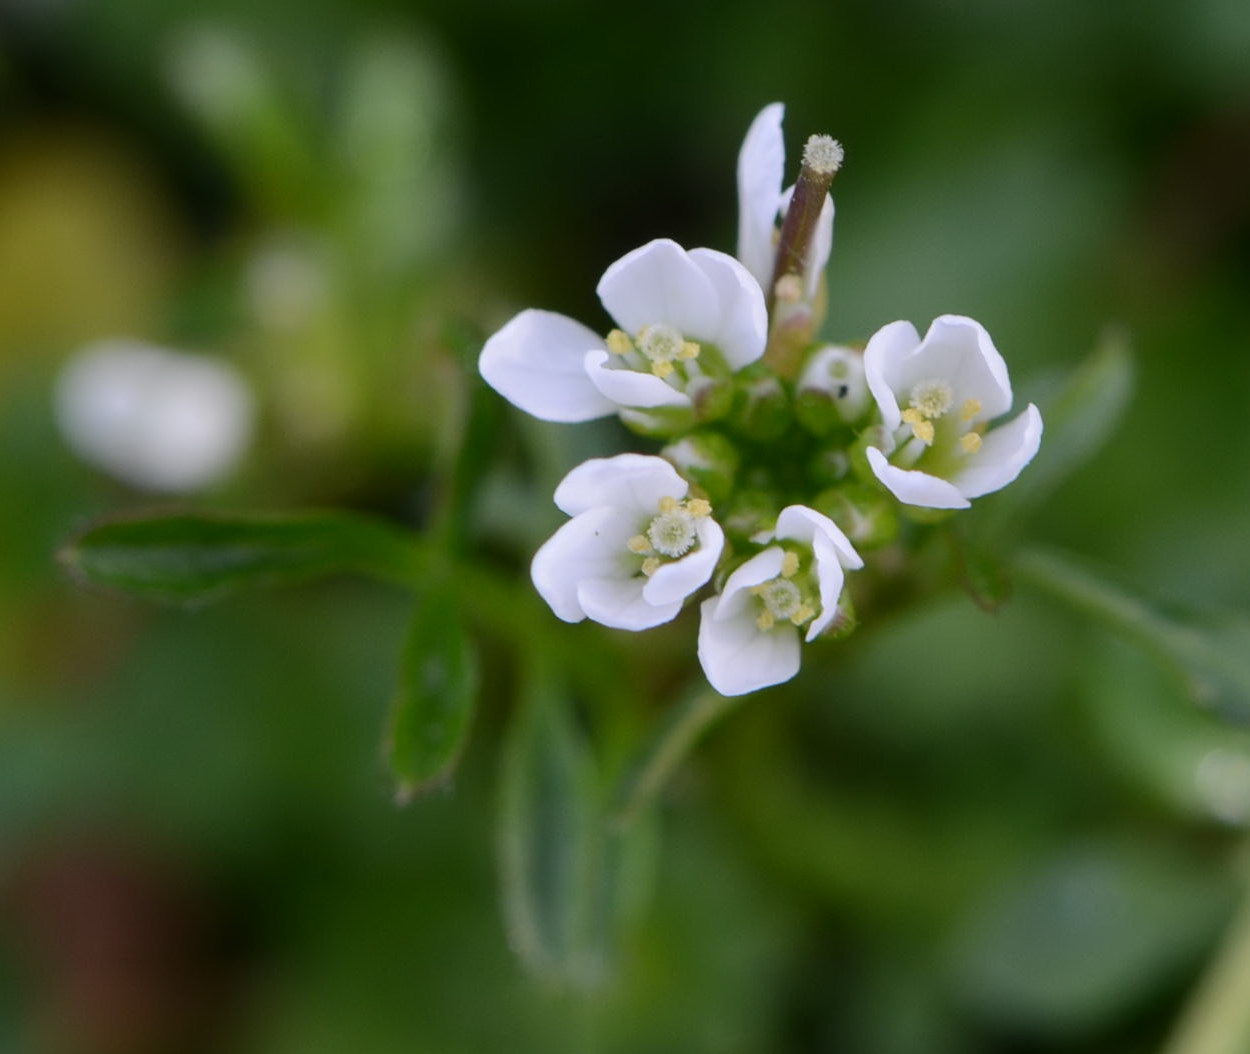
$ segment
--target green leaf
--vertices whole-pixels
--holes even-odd
[[[397,797],[405,803],[425,790],[446,780],[455,768],[468,737],[478,691],[478,667],[475,649],[463,626],[455,598],[446,590],[421,598],[412,622],[402,668],[399,689],[391,710],[387,749],[389,763],[398,783]]]
[[[1160,611],[1126,589],[1111,583],[1086,563],[1055,551],[1029,550],[1014,562],[1018,579],[1141,646],[1175,672],[1191,701],[1239,723],[1250,720],[1250,620],[1237,613],[1217,611],[1190,612],[1174,616]]]
[[[1096,454],[1116,428],[1130,399],[1133,387],[1133,361],[1127,336],[1121,329],[1110,329],[1087,359],[1072,372],[1054,399],[1041,401],[1045,430],[1039,453],[1013,484],[986,500],[977,510],[974,529],[981,540],[1005,538],[1030,515],[1074,472]]]
[[[601,778],[587,744],[576,727],[569,699],[551,684],[535,678],[514,715],[503,747],[499,841],[505,919],[511,944],[527,968],[543,981],[563,988],[589,990],[607,978],[623,928],[637,915],[646,893],[654,857],[654,829],[647,823],[634,824],[628,831],[608,830]]]
[[[354,572],[389,581],[411,584],[420,580],[423,560],[415,536],[385,522],[352,513],[311,512],[284,516],[187,513],[112,520],[89,529],[68,544],[59,555],[62,564],[79,580],[150,600],[175,603],[205,603],[240,589],[289,584],[339,572]]]

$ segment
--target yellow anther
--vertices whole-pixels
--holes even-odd
[[[674,367],[671,362],[663,361],[657,361],[652,363],[650,369],[653,375],[662,379],[671,375],[674,371]]]
[[[903,411],[901,417],[904,422],[911,426],[914,435],[927,445],[933,443],[935,432],[934,427],[921,410],[913,407]]]
[[[610,353],[618,355],[624,355],[633,349],[633,344],[628,335],[623,331],[619,329],[614,329],[606,336],[606,341],[607,347]]]
[[[982,447],[982,438],[980,434],[971,430],[960,438],[960,445],[963,451],[968,454],[976,453]]]
[[[627,545],[630,551],[640,555],[649,551],[651,547],[647,538],[643,535],[639,534],[632,537],[628,540]]]
[[[702,348],[699,343],[691,341],[684,341],[678,354],[678,358],[685,359],[694,359],[698,357]]]
[[[757,616],[756,623],[758,627],[761,631],[767,631],[772,629],[775,623],[774,617],[769,611],[765,610]]]
[[[969,421],[982,411],[982,405],[980,401],[975,398],[968,398],[962,405],[960,413],[962,421]]]
[[[803,604],[790,615],[790,620],[795,626],[799,626],[811,619],[815,613],[814,609],[807,604]]]
[[[661,567],[661,562],[659,558],[655,557],[648,557],[643,562],[641,568],[642,572],[645,576],[650,577],[656,573]]]
[[[800,562],[797,554],[787,551],[783,558],[783,562],[781,566],[781,576],[787,579],[793,577],[798,571]]]
[[[671,496],[665,496],[660,498],[658,507],[661,513],[671,513],[677,510],[680,504],[677,499]]]
[[[685,503],[686,507],[686,512],[693,517],[698,518],[703,518],[709,516],[712,511],[712,507],[710,503],[704,499],[696,498],[691,498]]]

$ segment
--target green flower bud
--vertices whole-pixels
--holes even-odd
[[[712,430],[704,430],[689,434],[669,444],[661,450],[661,456],[668,460],[684,478],[702,489],[715,506],[725,502],[732,493],[740,462],[739,453],[730,440],[720,433]]]
[[[732,420],[733,427],[743,435],[755,441],[765,442],[775,439],[787,431],[791,423],[790,401],[784,386],[778,377],[764,364],[757,362],[739,372],[736,378],[736,389]]]
[[[692,399],[695,419],[702,424],[725,417],[733,407],[734,395],[733,383],[729,378],[708,376],[705,375],[691,379],[687,386],[687,393]]]
[[[828,516],[839,526],[858,549],[870,549],[887,544],[897,537],[900,525],[897,502],[878,488],[854,481],[850,481],[822,492],[811,502],[811,507]]]
[[[872,404],[864,373],[862,354],[852,348],[835,345],[824,345],[814,350],[809,356],[796,384],[795,415],[802,426],[814,435],[824,436],[842,427],[854,427],[865,418]]]
[[[853,601],[848,590],[844,588],[841,593],[837,605],[835,615],[822,635],[822,639],[841,640],[849,636],[857,627],[858,623]]]
[[[773,529],[782,503],[779,495],[771,490],[746,488],[739,491],[725,508],[723,513],[718,513],[718,521],[727,533],[738,538],[747,540],[762,531]]]
[[[625,426],[637,434],[650,438],[666,439],[688,431],[696,425],[693,411],[686,407],[661,407],[650,409],[645,409],[622,407],[619,411],[619,418]]]
[[[837,445],[820,448],[808,461],[808,478],[814,487],[827,487],[840,483],[848,476],[851,466],[850,457],[845,447]]]

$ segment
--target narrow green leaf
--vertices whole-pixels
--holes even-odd
[[[79,580],[149,600],[176,603],[205,603],[240,589],[290,584],[334,573],[353,572],[409,585],[421,579],[421,552],[414,536],[383,521],[343,512],[313,512],[282,516],[187,513],[115,520],[92,527],[70,542],[59,554],[62,564]]]
[[[1242,722],[1250,719],[1250,620],[1233,612],[1191,612],[1179,617],[1163,613],[1124,588],[1111,583],[1085,563],[1056,551],[1030,550],[1014,561],[1017,578],[1143,647],[1180,676],[1181,684],[1192,701],[1230,719]]]
[[[431,786],[444,782],[454,770],[468,737],[478,689],[478,669],[476,651],[464,628],[455,598],[444,591],[425,596],[420,600],[410,628],[398,692],[391,710],[387,749],[390,766],[398,783],[397,797],[403,804]]]
[[[1039,453],[1014,483],[985,501],[978,509],[974,528],[981,539],[1008,537],[1013,529],[1031,514],[1074,472],[1096,454],[1116,428],[1130,399],[1133,386],[1133,362],[1127,335],[1119,329],[1109,329],[1093,352],[1070,374],[1054,400],[1043,400],[1044,435]]]

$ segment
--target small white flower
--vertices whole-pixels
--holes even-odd
[[[589,460],[571,471],[556,488],[554,503],[571,517],[537,552],[530,568],[535,587],[559,618],[572,623],[588,618],[615,629],[643,630],[669,621],[678,614],[686,597],[709,581],[725,543],[722,530],[712,518],[709,502],[687,497],[688,485],[667,461],[653,456],[623,454],[610,458]]]
[[[828,627],[835,616],[844,581],[844,570],[862,568],[863,562],[845,535],[829,518],[805,506],[794,505],[781,511],[774,531],[757,540],[778,542],[746,561],[729,576],[720,595],[702,603],[698,648],[699,658],[710,684],[724,696],[740,695],[789,680],[800,668],[800,632],[809,643]]]
[[[1040,413],[1033,403],[1009,423],[987,431],[988,424],[1010,410],[1013,398],[1007,367],[986,330],[977,322],[964,316],[946,315],[935,319],[922,341],[912,324],[903,320],[883,327],[870,340],[864,353],[865,376],[892,442],[887,450],[869,446],[866,456],[875,475],[899,500],[907,504],[936,508],[966,508],[974,498],[996,491],[1013,481],[1038,452],[1043,428]]]
[[[520,312],[488,340],[479,357],[479,370],[489,385],[519,408],[543,420],[574,423],[605,416],[621,409],[691,408],[700,386],[744,367],[762,356],[767,338],[767,314],[761,290],[743,266],[726,254],[703,248],[687,251],[669,239],[656,239],[609,266],[596,288],[601,302],[618,327],[604,338],[564,315],[533,309]]]
[[[55,395],[57,423],[68,444],[85,460],[134,486],[153,491],[176,493],[196,490],[218,480],[232,469],[251,439],[255,403],[244,379],[225,361],[173,351],[128,340],[107,340],[89,346],[70,359],[58,378]]]
[[[739,205],[738,257],[765,290],[772,284],[777,251],[778,220],[788,206],[794,187],[783,190],[785,151],[781,125],[784,114],[784,104],[774,103],[765,107],[755,118],[748,131],[739,154],[737,172]],[[831,197],[827,195],[812,242],[804,285],[805,299],[812,300],[831,252],[833,236],[834,205]],[[836,161],[841,162],[840,147]]]

